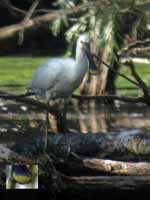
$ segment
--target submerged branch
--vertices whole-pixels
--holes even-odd
[[[16,95],[0,91],[0,99],[13,100],[17,102],[21,102],[27,104],[38,107],[40,109],[41,109],[51,112],[49,113],[57,114],[57,113],[56,109],[38,101],[34,100],[30,98],[25,98],[32,95],[35,95],[32,93],[27,93],[19,95]],[[122,96],[112,95],[97,96],[85,95],[79,95],[73,94],[72,97],[73,99],[84,100],[95,100],[102,101],[113,100],[117,100],[130,103],[142,103],[147,104],[147,102],[148,100],[143,97],[135,98]]]

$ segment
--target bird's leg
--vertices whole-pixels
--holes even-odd
[[[66,135],[67,129],[67,103],[65,99],[64,100],[64,106],[62,115],[63,123],[63,129],[65,130],[63,130]]]
[[[69,141],[67,135],[68,130],[67,127],[67,102],[64,98],[64,106],[62,118],[63,120],[63,126],[64,130],[63,130],[65,137],[67,148],[67,159],[70,153],[70,146]]]
[[[49,113],[50,112],[46,111],[46,126],[44,140],[44,152],[48,151],[47,150],[47,144],[48,136],[49,122]],[[47,103],[48,107],[49,105],[49,100]]]

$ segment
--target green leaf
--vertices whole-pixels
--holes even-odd
[[[74,24],[69,30],[68,28],[68,30],[65,35],[66,35],[66,38],[69,43],[73,38],[79,34],[80,30],[80,28],[81,24],[79,23]]]
[[[52,32],[55,36],[59,35],[57,34],[61,32],[60,31],[62,23],[62,22],[61,18],[57,18],[59,19],[54,20],[51,27]]]

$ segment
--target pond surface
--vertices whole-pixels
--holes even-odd
[[[135,129],[142,129],[142,133],[146,132],[150,130],[150,108],[144,105],[136,104],[122,104],[117,101],[116,100],[115,104],[110,106],[102,104],[96,105],[95,109],[85,102],[81,105],[79,107],[77,102],[72,102],[72,105],[69,104],[67,115],[67,127],[70,132],[74,132],[74,134],[81,132],[84,134],[90,133],[93,134],[101,134],[102,132],[108,134],[111,132],[115,133],[121,131],[127,131]],[[26,105],[21,103],[16,103],[12,101],[4,101],[0,100],[0,143],[4,144],[9,144],[13,143],[22,144],[22,139],[25,145],[32,141],[32,137],[30,136],[35,136],[36,138],[42,134],[45,135],[43,133],[45,129],[45,112],[37,109],[31,106]],[[51,124],[51,128],[50,132],[55,132],[55,117],[49,116]],[[1,188],[5,188],[5,175],[3,172],[3,177],[1,174],[0,185]],[[39,178],[43,181],[41,187],[46,188],[45,183],[46,185],[45,178]]]
[[[84,103],[83,106],[79,107],[76,102],[74,105],[69,106],[67,114],[67,127],[70,132],[81,132],[84,134],[89,133],[98,134],[102,132],[106,132],[106,133],[119,131],[126,130],[137,129],[150,130],[150,108],[144,105],[128,104],[121,104],[118,102],[111,106],[98,104],[96,108],[92,108]],[[0,136],[4,136],[6,133],[10,133],[10,137],[15,134],[20,134],[25,136],[31,134],[36,134],[41,131],[42,132],[45,125],[45,111],[41,111],[34,108],[34,107],[10,101],[4,101],[0,100]],[[55,117],[49,116],[51,124],[51,128],[50,132],[55,132],[55,128],[56,124]]]

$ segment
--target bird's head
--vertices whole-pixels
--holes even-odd
[[[80,47],[85,53],[89,61],[89,65],[90,73],[94,75],[98,74],[98,69],[94,62],[90,47],[90,40],[89,35],[85,33],[85,34],[80,35],[79,40],[78,38],[78,42],[80,46]]]

